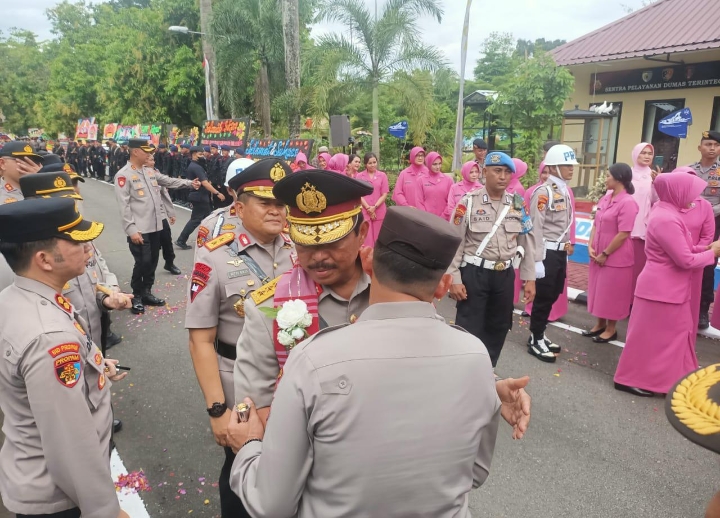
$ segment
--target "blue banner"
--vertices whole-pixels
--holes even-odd
[[[401,121],[390,126],[389,126],[388,130],[391,135],[396,137],[400,139],[405,139],[408,129],[408,121]]]
[[[670,136],[678,138],[686,138],[688,126],[692,124],[692,116],[690,108],[684,108],[674,112],[659,121],[658,128],[660,131]]]

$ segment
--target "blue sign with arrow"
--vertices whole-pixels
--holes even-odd
[[[670,136],[678,138],[686,138],[688,126],[692,124],[692,116],[690,108],[684,108],[670,114],[658,122],[658,129],[662,132]]]
[[[388,130],[391,135],[400,139],[405,139],[408,129],[408,121],[401,121],[388,127]]]

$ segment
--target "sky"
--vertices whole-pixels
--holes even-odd
[[[473,0],[471,11],[466,77],[471,78],[481,45],[491,32],[511,32],[515,38],[535,40],[536,38],[572,40],[627,15],[626,6],[638,10],[642,5],[642,0],[497,0],[490,2],[483,0]],[[424,41],[439,48],[444,54],[448,62],[456,71],[460,72],[460,44],[466,4],[465,0],[441,0],[445,13],[440,24],[428,17],[423,17],[420,23]],[[0,19],[0,31],[7,33],[10,28],[15,27],[34,31],[41,40],[51,38],[50,25],[44,10],[57,4],[57,0],[28,0],[17,2],[1,0],[12,4],[3,6],[3,15]],[[313,36],[342,28],[335,25],[323,24],[312,27]],[[372,10],[375,0],[364,0]],[[377,0],[380,10],[386,0]]]

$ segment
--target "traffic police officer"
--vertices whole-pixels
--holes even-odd
[[[19,141],[12,141],[6,143],[0,150],[0,175],[2,175],[2,188],[0,188],[0,205],[19,201],[23,199],[19,182],[22,175],[27,174],[36,173],[41,169],[42,157],[35,152],[29,144]]]
[[[286,223],[286,206],[275,199],[272,193],[274,183],[292,172],[285,162],[271,157],[253,164],[230,180],[230,191],[236,194],[235,211],[242,219],[230,214],[230,209],[221,209],[203,221],[201,229],[211,233],[198,238],[194,267],[188,288],[188,301],[185,324],[189,330],[191,355],[200,386],[204,396],[212,430],[217,443],[225,448],[226,460],[221,471],[219,484],[222,518],[248,516],[239,499],[231,490],[229,484],[230,472],[235,455],[226,443],[226,429],[231,408],[234,402],[233,368],[236,357],[236,344],[244,323],[244,303],[250,295],[292,267],[293,246],[289,238],[281,233]]]
[[[701,160],[690,166],[695,170],[698,177],[709,183],[701,195],[712,205],[715,218],[715,241],[720,235],[720,132],[714,131],[707,131],[702,133],[702,138],[698,149],[701,155]],[[706,330],[709,326],[709,308],[714,299],[714,278],[715,264],[703,268],[702,290],[698,328]]]
[[[453,280],[449,296],[457,301],[456,324],[480,339],[487,347],[493,367],[496,366],[508,332],[512,328],[515,273],[512,262],[516,257],[520,259],[520,277],[525,282],[524,293],[524,302],[532,301],[535,293],[534,245],[532,227],[522,196],[504,192],[516,169],[512,160],[506,153],[494,152],[485,157],[485,172],[486,182],[484,186],[465,195],[459,202],[452,217],[452,223],[459,228],[462,240],[448,271]]]
[[[182,187],[199,189],[199,181],[170,178],[144,166],[150,154],[156,150],[146,139],[130,139],[131,154],[129,162],[115,175],[115,192],[130,250],[135,262],[132,275],[131,286],[134,294],[132,312],[136,314],[144,313],[144,304],[158,306],[164,305],[165,301],[154,296],[151,291],[155,278],[155,272],[159,258],[161,233],[163,226],[163,221],[167,216],[162,200],[161,187],[178,188]]]
[[[545,334],[552,306],[564,290],[567,271],[567,259],[575,249],[569,238],[571,227],[574,223],[574,208],[571,202],[568,183],[573,178],[574,166],[578,164],[573,149],[566,145],[557,145],[548,150],[544,164],[550,168],[550,175],[545,183],[535,190],[531,199],[530,211],[532,219],[535,245],[536,294],[530,321],[530,329],[531,335],[528,340],[528,352],[542,361],[551,363],[556,361],[555,353],[561,352],[561,347],[548,339]]]
[[[96,517],[127,518],[127,514],[120,509],[109,466],[112,421],[110,380],[118,380],[114,362],[104,359],[98,347],[86,334],[86,323],[60,293],[64,284],[85,271],[86,249],[83,244],[99,237],[103,224],[83,220],[71,198],[30,199],[0,207],[0,250],[16,274],[15,283],[0,293],[0,325],[4,338],[0,346],[0,406],[4,415],[5,440],[0,451],[0,489],[5,507],[16,514],[67,518]]]
[[[235,401],[240,402],[246,397],[252,398],[262,419],[267,419],[276,384],[292,345],[287,336],[280,337],[277,322],[264,313],[295,299],[304,300],[312,312],[312,323],[304,330],[311,335],[323,328],[355,322],[369,304],[370,276],[363,271],[358,254],[369,229],[361,214],[361,198],[372,192],[372,185],[331,171],[307,170],[296,172],[277,183],[273,190],[275,197],[289,206],[290,237],[296,246],[298,261],[292,270],[252,293],[245,303],[245,323],[237,345],[237,357],[234,370]],[[497,390],[505,409],[503,414],[514,429],[514,437],[521,438],[529,421],[530,399],[523,389],[529,378],[518,380],[507,379],[498,382]]]
[[[293,348],[273,403],[272,416],[265,431],[257,413],[252,411],[248,423],[229,424],[230,443],[240,450],[232,470],[232,485],[253,515],[278,517],[395,516],[469,517],[468,492],[486,482],[493,454],[500,411],[490,359],[482,342],[463,330],[446,325],[431,303],[444,296],[452,280],[445,274],[461,239],[443,218],[407,207],[390,207],[373,250],[365,247],[361,252],[364,270],[372,274],[371,304],[354,325],[347,324],[322,331]]]

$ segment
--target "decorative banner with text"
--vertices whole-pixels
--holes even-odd
[[[299,152],[305,153],[306,157],[311,157],[314,140],[310,139],[292,139],[284,140],[262,139],[251,139],[246,147],[245,153],[253,158],[275,157],[283,159],[287,161],[293,161]]]
[[[660,90],[711,87],[720,86],[720,61],[701,63],[687,64],[629,70],[596,73],[590,76],[590,95]]]
[[[204,122],[203,128],[201,134],[200,145],[207,145],[214,144],[221,145],[227,145],[236,148],[245,146],[249,130],[250,122],[248,117],[243,119],[208,120]]]
[[[76,128],[75,139],[88,139],[91,125],[95,124],[95,117],[79,119]]]
[[[119,123],[111,123],[105,125],[103,131],[103,139],[105,140],[114,138],[117,130],[118,124]]]
[[[162,131],[162,123],[155,123],[153,124],[143,124],[139,125],[138,136],[137,138],[150,140],[156,147],[159,145]]]

